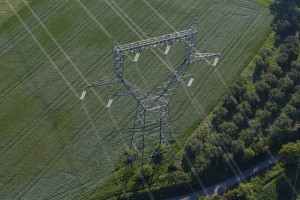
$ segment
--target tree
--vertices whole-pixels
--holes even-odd
[[[282,70],[279,66],[275,65],[276,66],[271,66],[267,68],[267,73],[270,73],[276,76],[278,79],[281,78],[282,74]]]
[[[227,134],[231,136],[235,136],[238,130],[238,127],[232,122],[228,122],[227,121],[223,122],[223,123],[219,125],[219,130],[222,132]]]
[[[240,112],[241,110],[242,114],[244,114],[248,117],[252,116],[252,109],[250,105],[247,101],[243,101],[239,106],[240,108]]]
[[[229,135],[224,133],[220,133],[219,135],[218,133],[218,141],[222,141],[222,144],[228,147],[229,148],[231,147],[231,143],[233,138]]]
[[[278,58],[277,60],[277,64],[285,71],[289,70],[291,66],[291,62],[297,59],[298,57],[298,49],[299,43],[298,39],[294,36],[290,36],[286,38],[284,44],[281,45]]]
[[[260,49],[258,53],[261,57],[263,60],[267,60],[268,56],[269,58],[273,53],[273,49],[269,48],[263,48],[261,49]]]
[[[234,159],[234,156],[230,153],[226,153],[224,154],[223,154],[222,158],[222,162],[227,164],[229,162],[231,162],[229,161]]]
[[[297,110],[294,106],[290,105],[286,105],[284,109],[283,108],[283,113],[287,115],[292,119],[296,119],[295,118],[297,114]]]
[[[261,58],[257,60],[255,64],[255,68],[253,74],[253,76],[252,77],[254,82],[260,78],[264,70],[265,72],[266,70],[269,66],[269,64],[267,60]]]
[[[262,127],[262,128],[266,128],[269,124],[269,123],[271,120],[271,112],[265,109],[261,109],[263,110],[258,110],[256,113],[256,115],[260,120]]]
[[[251,119],[249,122],[250,127],[256,131],[257,133],[259,131],[262,125],[260,121],[255,119]]]
[[[284,19],[282,20],[278,20],[278,22],[276,24],[276,32],[280,35],[286,36],[287,35],[291,33],[292,31],[292,25],[288,20]]]
[[[205,171],[211,167],[211,160],[207,158],[203,155],[199,154],[201,155],[196,156],[198,157],[196,158],[193,166],[194,166],[198,174],[202,174]]]
[[[235,114],[232,119],[235,124],[239,127],[241,128],[241,127],[245,126],[245,119],[240,112],[239,112]]]
[[[244,99],[248,102],[249,102],[252,108],[253,108],[257,107],[258,103],[259,105],[260,99],[256,92],[255,91],[251,92],[253,91],[248,91],[244,93]]]
[[[251,147],[254,151],[257,154],[261,154],[266,153],[266,152],[269,148],[269,142],[268,144],[269,140],[268,137],[260,137],[258,141],[251,146]]]
[[[235,110],[236,104],[232,97],[229,95],[224,99],[223,106],[230,112],[234,112]]]
[[[282,146],[282,147],[279,153],[283,162],[286,166],[297,166],[300,160],[300,140],[296,141],[298,142],[290,142]]]
[[[222,199],[221,196],[214,194],[216,195],[208,196],[199,196],[198,195],[197,200],[221,200]]]
[[[277,77],[273,74],[269,73],[267,73],[263,75],[262,78],[271,88],[275,88],[277,85],[278,81]]]
[[[168,174],[168,182],[174,184],[174,183],[177,184],[182,183],[188,181],[189,177],[188,174],[182,171],[175,171]]]
[[[185,152],[188,157],[191,161],[193,161],[199,153],[200,151],[200,141],[196,139],[189,139],[185,147]]]
[[[287,73],[287,76],[296,84],[300,84],[300,70],[292,69],[291,68],[290,72]]]
[[[255,153],[252,149],[251,147],[247,148],[246,148],[244,152],[243,161],[248,161],[252,159],[255,155]]]
[[[232,94],[239,103],[242,99],[241,96],[242,98],[245,91],[246,93],[246,88],[244,87],[247,81],[248,80],[246,80],[242,77],[240,77],[237,81],[232,87],[231,90]]]
[[[284,72],[286,72],[289,67],[290,62],[289,60],[289,56],[288,52],[284,51],[280,51],[279,55],[277,59],[277,64],[281,67]]]
[[[278,89],[276,88],[272,89],[271,89],[269,93],[269,99],[272,101],[277,103],[278,104],[283,104],[285,99],[285,94]]]
[[[285,114],[281,114],[275,122],[269,127],[268,132],[271,136],[275,145],[277,145],[283,142],[284,142],[288,141],[291,137],[292,127],[292,120]]]
[[[272,184],[269,184],[262,188],[262,190],[260,190],[257,194],[257,199],[268,200],[277,200],[278,198],[278,194],[276,190],[276,184],[274,183],[270,183]]]
[[[240,183],[238,187],[238,188],[232,190],[228,192],[224,195],[226,199],[235,200],[247,200],[256,199],[256,193],[262,189],[262,186],[257,184],[249,183]]]
[[[244,147],[244,142],[241,140],[236,140],[232,142],[231,151],[233,154],[235,160],[241,161],[243,159],[245,146]]]
[[[246,147],[248,147],[255,143],[257,141],[256,132],[256,131],[250,128],[249,128],[242,130],[240,136],[240,137],[244,142]]]
[[[300,109],[300,94],[298,93],[296,93],[292,95],[291,102],[291,106],[292,104],[295,108]]]
[[[205,146],[203,154],[206,158],[208,158],[213,162],[218,162],[220,156],[220,152],[218,148],[217,148],[215,144],[215,140],[213,141],[207,141],[205,142]]]
[[[212,122],[217,129],[219,125],[226,119],[228,115],[228,111],[225,107],[221,106],[218,110],[217,108],[217,111],[214,112],[214,116]]]
[[[265,106],[265,109],[271,113],[271,119],[277,116],[280,110],[278,104],[274,102],[268,101]]]
[[[299,30],[300,16],[300,12],[296,5],[296,1],[299,6],[299,0],[276,0],[271,4],[270,9],[271,11],[274,15],[273,25],[275,29],[276,33],[276,40],[277,44],[278,44],[283,41],[289,35],[291,35],[295,33],[295,31]]]
[[[269,84],[262,80],[263,81],[259,81],[255,83],[255,86],[257,94],[260,96],[260,99],[265,100],[266,100],[266,98],[268,95],[269,91],[271,87]]]
[[[292,81],[288,76],[285,77],[280,79],[278,83],[279,89],[283,92],[285,92],[285,94],[290,94],[292,92],[294,85],[293,79]]]

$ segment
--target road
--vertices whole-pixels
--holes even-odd
[[[227,189],[237,184],[237,183],[241,182],[241,179],[236,177],[232,177],[217,184],[213,186],[206,188],[208,194],[210,195],[217,194],[221,194]],[[259,163],[253,167],[243,172],[244,177],[247,178],[254,175],[273,164],[274,164],[274,162],[279,160],[279,156],[275,156],[274,159],[269,158]],[[203,189],[201,190],[195,191],[195,193],[190,193],[185,195],[169,198],[165,200],[195,200],[199,195],[204,196],[205,194]]]

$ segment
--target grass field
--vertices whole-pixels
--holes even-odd
[[[0,26],[0,81],[0,199],[68,199],[106,183],[106,179],[113,178],[111,167],[84,112],[79,100],[69,88],[18,19],[14,15]],[[75,67],[77,67],[88,81],[92,82],[111,72],[113,68],[111,48],[111,40],[100,27],[99,22],[121,44],[138,40],[139,38],[115,11],[119,12],[128,21],[127,15],[135,24],[128,22],[142,37],[146,38],[137,28],[141,28],[149,38],[174,31],[142,0],[116,1],[117,5],[112,8],[103,0],[81,0],[82,4],[97,18],[97,24],[77,1],[65,0],[31,0],[30,6],[74,63],[73,66],[35,18],[27,7],[16,1],[20,16],[79,95],[86,85]],[[257,3],[244,0],[165,0],[147,0],[176,30],[188,29],[195,17],[199,16],[197,47],[200,51],[222,53],[218,71],[229,85],[236,79],[255,54],[269,34],[271,17],[268,10]],[[128,141],[131,133],[117,131],[122,128],[130,128],[133,122],[135,103],[131,98],[122,97],[115,99],[110,110],[104,107],[116,86],[96,89],[103,102],[98,99],[92,92],[88,93],[85,103],[104,145],[113,163],[117,162],[124,148],[123,140]],[[225,90],[210,66],[204,63],[191,65],[189,72],[196,74],[191,89],[207,113],[213,108]],[[150,52],[145,52],[140,57],[138,64],[134,64],[127,59],[125,73],[127,79],[146,88],[156,86],[172,72]],[[180,85],[170,105],[172,124],[178,137],[184,137],[188,131],[195,127],[204,116],[199,117]],[[178,67],[183,57],[181,45],[171,48],[169,56],[164,58],[174,69]],[[11,16],[7,5],[2,9],[6,16]],[[136,68],[140,69],[141,73],[148,84],[143,86],[143,81]],[[119,8],[126,14],[122,14]]]

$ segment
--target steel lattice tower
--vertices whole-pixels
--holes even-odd
[[[120,83],[124,86],[112,95],[115,96],[132,96],[136,101],[137,107],[134,125],[131,137],[130,150],[137,150],[142,158],[142,168],[146,158],[156,159],[161,157],[163,152],[171,152],[172,148],[172,129],[170,124],[169,107],[169,102],[174,93],[176,88],[179,83],[191,78],[187,86],[191,85],[193,81],[192,75],[185,72],[190,65],[192,63],[210,58],[215,58],[213,66],[217,64],[220,54],[216,53],[197,53],[195,49],[195,41],[197,33],[196,27],[197,23],[197,19],[189,29],[165,35],[136,42],[123,45],[119,45],[113,38],[113,47],[114,71],[111,75],[104,77],[100,80],[87,86],[86,89],[109,84]],[[163,55],[167,55],[172,45],[177,43],[185,43],[185,55],[184,60],[177,71],[175,71],[171,78],[168,79],[159,86],[151,91],[147,91],[137,86],[125,79],[123,73],[124,59],[125,55],[132,54],[136,54],[133,62],[137,62],[140,54],[144,51],[161,46],[167,47]],[[113,100],[109,100],[107,107],[111,106]],[[128,161],[132,161],[132,157],[128,156]],[[82,101],[86,92],[84,92],[81,97]]]

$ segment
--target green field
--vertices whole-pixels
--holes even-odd
[[[0,199],[71,199],[86,191],[104,184],[107,179],[113,178],[112,169],[86,116],[79,100],[69,88],[18,19],[14,15],[0,26],[0,175]],[[236,79],[255,54],[269,34],[272,17],[268,9],[255,2],[243,0],[147,0],[176,30],[188,29],[195,17],[199,16],[197,47],[200,51],[221,53],[218,71],[229,85]],[[81,0],[82,4],[97,18],[98,24],[87,14],[77,1],[65,0],[31,0],[30,6],[88,81],[93,82],[113,71],[111,40],[99,26],[99,22],[121,44],[141,39],[137,35],[104,0]],[[130,132],[117,130],[132,127],[134,112],[136,105],[133,99],[127,97],[115,98],[109,113],[105,105],[116,86],[95,89],[104,102],[102,102],[91,92],[87,94],[85,103],[104,145],[113,163],[117,162],[124,149],[124,145],[130,138]],[[79,95],[86,85],[79,73],[55,44],[27,7],[18,3],[19,15]],[[213,109],[225,90],[211,67],[204,63],[195,63],[187,71],[195,74],[195,81],[191,88],[207,114]],[[118,0],[113,8],[119,12],[118,7],[140,28],[151,38],[174,31],[150,8],[141,0],[122,1]],[[156,58],[152,52],[144,52],[137,65],[126,59],[125,72],[127,79],[143,87],[154,87],[171,74],[170,70]],[[199,123],[204,116],[199,116],[180,85],[170,105],[172,124],[177,136],[182,137]],[[184,55],[182,45],[176,45],[165,59],[174,69],[178,67]],[[135,25],[129,22],[134,29],[145,38]],[[143,85],[142,76],[146,79],[147,85]],[[142,78],[138,72],[137,68],[141,70]],[[2,12],[9,16],[8,10]],[[7,5],[0,8],[8,9]]]

